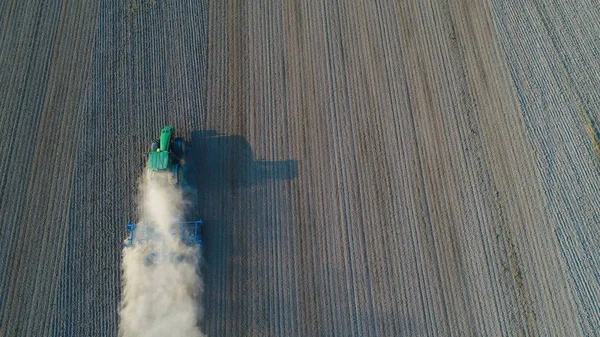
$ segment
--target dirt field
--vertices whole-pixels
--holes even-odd
[[[195,211],[206,223],[204,315],[202,330],[211,336],[581,336],[594,336],[600,329],[600,72],[600,8],[597,1],[531,1],[526,5],[513,0],[405,1],[175,1],[151,0],[34,2],[9,0],[0,3],[0,123],[6,131],[0,152],[0,336],[113,336],[117,334],[122,242],[127,221],[136,220],[135,193],[150,141],[162,126],[170,123],[190,139],[192,178],[200,193]]]

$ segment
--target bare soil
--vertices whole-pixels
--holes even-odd
[[[204,308],[203,331],[212,336],[495,336],[499,335],[590,336],[600,331],[600,204],[599,200],[600,68],[598,44],[600,9],[594,1],[559,3],[488,0],[432,1],[168,1],[107,1],[89,2],[0,2],[0,123],[6,131],[0,149],[0,336],[112,336],[117,335],[121,255],[126,222],[137,219],[135,200],[145,154],[161,126],[172,125],[189,140],[188,174],[198,193],[193,215],[205,220]]]

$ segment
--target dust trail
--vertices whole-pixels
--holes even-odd
[[[139,207],[140,223],[156,223],[156,231],[161,233],[165,239],[160,243],[138,244],[123,250],[122,296],[120,314],[119,335],[123,337],[144,336],[205,336],[198,328],[204,309],[200,306],[203,284],[198,268],[200,252],[198,247],[191,247],[182,243],[177,235],[171,235],[169,229],[171,224],[182,221],[188,202],[184,198],[182,190],[169,184],[166,176],[158,175],[151,180],[144,176],[140,188]],[[159,258],[167,259],[162,263],[147,263],[151,252],[157,253]],[[173,256],[178,256],[177,261],[173,261]]]

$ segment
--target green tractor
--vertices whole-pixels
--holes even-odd
[[[148,155],[148,173],[151,179],[156,172],[164,172],[168,173],[168,180],[170,184],[184,185],[185,181],[184,168],[186,151],[185,144],[185,140],[182,138],[173,138],[173,126],[166,126],[161,131],[160,138],[152,142],[151,151]]]

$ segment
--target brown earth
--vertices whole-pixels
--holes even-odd
[[[600,88],[600,9],[594,1],[554,4],[534,0],[525,6],[514,1],[217,1],[183,2],[129,0],[40,4],[28,1],[0,2],[0,123],[7,132],[0,146],[0,327],[0,336],[113,336],[117,332],[120,291],[120,259],[125,222],[136,219],[137,182],[150,141],[161,127],[169,123],[190,139],[189,175],[199,190],[194,214],[206,220],[204,331],[213,336],[319,336],[521,335],[590,336],[600,331],[599,191]]]

